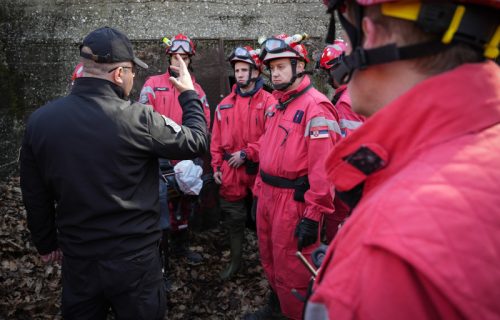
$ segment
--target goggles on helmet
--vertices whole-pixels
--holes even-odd
[[[185,40],[173,40],[172,43],[171,47],[167,50],[170,50],[168,51],[174,53],[180,50],[184,51],[184,53],[188,54],[192,52],[192,49],[189,41]]]
[[[292,48],[283,40],[281,39],[271,38],[266,40],[263,44],[263,51],[267,52],[268,53],[281,53],[287,51],[291,51],[297,54],[298,57],[302,56],[297,52],[297,51]]]
[[[229,60],[231,60],[235,58],[243,59],[247,60],[245,59],[253,60],[251,55],[249,51],[242,47],[237,47],[239,48],[236,48],[229,58]]]

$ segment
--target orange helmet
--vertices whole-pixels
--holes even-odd
[[[178,34],[171,40],[164,38],[165,40],[163,41],[167,44],[166,53],[166,54],[170,55],[177,54],[188,54],[186,55],[191,56],[195,55],[195,46],[193,42],[186,36],[182,34]]]

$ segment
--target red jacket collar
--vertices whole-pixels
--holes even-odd
[[[310,79],[306,74],[302,79],[297,88],[295,89],[283,92],[284,91],[274,90],[272,93],[276,100],[281,101],[286,101],[290,96],[303,90],[311,83]]]
[[[370,174],[376,172],[377,179],[383,179],[409,161],[415,154],[429,146],[472,132],[479,131],[500,122],[500,68],[492,62],[477,64],[467,64],[437,76],[432,77],[420,83],[368,119],[365,124],[336,146],[327,159],[326,166],[328,176],[338,191],[348,191],[364,182]],[[366,166],[365,173],[349,163],[346,159],[358,166]],[[366,148],[370,149],[375,155],[366,153]],[[363,152],[359,152],[361,147],[366,147]]]

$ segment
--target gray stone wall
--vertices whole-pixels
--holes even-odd
[[[137,75],[132,95],[135,99],[147,76],[164,72],[167,65],[160,39],[165,36],[170,38],[181,31],[196,41],[198,53],[193,62],[195,73],[203,87],[210,87],[209,102],[214,105],[227,93],[230,70],[224,59],[235,45],[244,44],[258,45],[255,40],[260,36],[268,36],[283,32],[291,34],[305,32],[311,35],[310,52],[321,50],[329,18],[326,14],[321,0],[212,0],[202,1],[188,0],[166,1],[135,0],[2,0],[0,4],[0,91],[2,95],[0,106],[0,178],[17,172],[16,160],[25,120],[33,110],[51,100],[67,93],[71,73],[78,60],[78,46],[85,35],[100,26],[112,26],[128,34],[134,45],[137,55],[150,65],[150,69]]]

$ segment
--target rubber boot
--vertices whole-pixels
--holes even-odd
[[[279,300],[275,292],[271,289],[270,295],[269,293],[267,304],[261,308],[251,313],[247,313],[243,316],[243,320],[257,320],[280,319],[287,319],[281,312]]]
[[[244,229],[240,230],[230,231],[230,262],[228,266],[220,273],[221,280],[227,280],[233,277],[239,270],[241,266],[243,246],[244,233]]]

